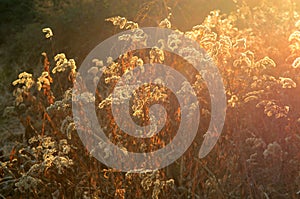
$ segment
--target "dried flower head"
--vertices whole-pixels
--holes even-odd
[[[276,119],[280,118],[287,117],[287,113],[288,114],[290,109],[289,106],[284,106],[282,107],[278,105],[273,101],[268,100],[264,100],[260,102],[256,105],[257,108],[262,107],[264,108],[264,113],[269,117],[275,116]]]
[[[300,31],[296,31],[292,33],[289,37],[289,42],[298,41],[296,42],[300,41]]]
[[[293,68],[299,68],[300,66],[300,57],[297,57],[294,61],[292,65]]]
[[[46,86],[50,86],[50,82],[51,83],[49,79],[49,73],[45,71],[43,72],[42,73],[40,77],[38,77],[37,85],[37,89],[40,91],[44,85]]]
[[[42,32],[47,34],[45,34],[45,38],[47,38],[47,39],[52,37],[53,35],[53,33],[51,29],[49,28],[44,28],[43,27]]]
[[[230,99],[228,100],[228,104],[231,105],[229,106],[233,108],[234,106],[235,108],[239,100],[237,96],[236,95],[232,95]]]
[[[130,21],[129,21],[124,17],[117,16],[115,17],[111,17],[106,19],[106,21],[109,21],[113,23],[113,25],[118,26],[119,26],[120,29],[136,29],[139,27],[137,23]]]
[[[56,61],[56,66],[52,69],[52,73],[55,74],[57,72],[63,72],[68,68],[70,69],[69,78],[69,80],[73,81],[74,80],[76,75],[76,71],[77,67],[74,59],[67,59],[65,54],[63,53],[59,53],[54,57],[55,63]]]
[[[296,86],[296,84],[291,78],[279,77],[280,81],[280,83],[282,86],[282,88],[295,88]]]
[[[163,63],[163,62],[165,58],[164,59],[164,54],[163,50],[162,50],[157,47],[153,47],[150,51],[149,55],[150,57],[150,63],[155,63],[155,62],[159,63]]]
[[[171,21],[170,23],[169,19],[166,18],[159,23],[159,27],[164,28],[169,28],[170,30],[171,26]]]
[[[269,68],[276,67],[276,63],[270,58],[268,57],[264,57],[264,58],[255,63],[255,65],[256,67],[264,69]]]
[[[13,81],[12,85],[15,86],[18,84],[23,85],[22,88],[23,89],[27,91],[33,86],[34,82],[33,77],[32,79],[32,74],[25,72],[23,72],[18,75],[18,79],[14,81]]]
[[[282,153],[282,149],[280,145],[275,141],[275,142],[268,144],[267,148],[263,153],[264,158],[271,157],[271,158],[276,157]]]

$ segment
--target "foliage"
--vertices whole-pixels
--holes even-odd
[[[152,171],[145,170],[138,173],[124,173],[108,168],[93,158],[82,144],[77,134],[71,110],[72,98],[71,88],[77,74],[76,60],[67,58],[66,54],[60,53],[53,57],[55,66],[48,59],[48,55],[43,53],[44,68],[38,77],[26,72],[21,73],[13,83],[16,87],[14,91],[15,101],[14,107],[8,107],[8,112],[14,111],[20,118],[25,128],[23,143],[16,144],[9,157],[2,157],[0,171],[0,189],[3,196],[40,198],[52,196],[54,198],[224,198],[298,198],[300,193],[300,136],[299,131],[300,113],[299,98],[295,93],[299,92],[300,22],[296,7],[293,2],[263,0],[252,6],[243,1],[235,2],[236,9],[228,15],[218,10],[212,10],[202,23],[187,31],[176,30],[196,41],[211,56],[221,72],[225,84],[228,106],[225,126],[221,138],[211,153],[203,159],[197,159],[197,153],[210,119],[210,104],[207,87],[201,77],[193,72],[189,72],[190,66],[182,60],[174,62],[172,55],[158,48],[124,54],[117,60],[93,60],[94,66],[88,71],[92,83],[100,82],[97,89],[103,93],[92,100],[88,91],[81,96],[89,102],[97,101],[99,115],[107,115],[98,119],[100,124],[106,127],[107,136],[117,145],[127,150],[150,151],[162,147],[172,139],[172,134],[176,133],[176,125],[167,122],[167,131],[142,143],[131,138],[115,126],[110,111],[110,106],[113,99],[110,93],[119,78],[133,67],[140,67],[145,63],[163,63],[177,66],[178,70],[188,77],[194,89],[198,91],[197,96],[201,106],[201,125],[194,143],[178,161],[163,169]],[[159,101],[171,110],[178,105],[168,89],[152,84],[148,84],[137,90],[131,102],[133,119],[140,124],[149,121],[146,105]],[[138,23],[128,20],[124,17],[117,16],[106,19],[121,29],[132,29],[140,36]],[[174,29],[172,21],[174,17],[170,14],[165,18],[158,22],[157,26]],[[54,41],[51,29],[44,29],[50,43]],[[106,66],[103,79],[97,79],[97,73]],[[171,43],[167,42],[170,48],[177,48],[177,41],[174,37]],[[179,119],[176,110],[170,114],[173,120]],[[146,42],[143,38],[138,37],[140,42]],[[183,84],[182,91],[186,91]]]

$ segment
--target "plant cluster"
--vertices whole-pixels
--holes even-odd
[[[64,53],[57,54],[54,58],[55,67],[51,64],[46,53],[43,53],[44,67],[39,77],[23,71],[13,83],[16,88],[14,92],[15,102],[14,107],[7,107],[8,112],[16,112],[25,128],[23,142],[17,143],[9,156],[1,158],[0,175],[0,188],[2,197],[63,198],[256,198],[298,198],[300,193],[300,136],[299,132],[300,112],[298,93],[300,80],[298,75],[300,66],[300,18],[293,2],[263,0],[255,6],[250,6],[244,1],[236,1],[236,10],[229,14],[223,14],[217,10],[212,11],[201,24],[194,26],[190,31],[181,31],[173,27],[171,14],[157,24],[159,27],[173,29],[182,36],[195,40],[207,53],[218,67],[223,79],[227,98],[227,107],[226,122],[220,139],[211,153],[203,159],[198,159],[197,154],[210,120],[211,111],[208,88],[202,77],[210,74],[197,74],[184,58],[206,59],[191,48],[182,48],[181,39],[175,35],[170,35],[168,41],[161,41],[160,46],[139,51],[131,51],[114,60],[110,56],[105,60],[93,59],[91,68],[87,72],[90,81],[82,84],[81,94],[72,93],[71,85],[80,78],[74,59],[68,59]],[[103,143],[98,143],[98,148],[83,146],[76,132],[75,118],[72,117],[72,102],[83,98],[85,103],[94,103],[100,125],[109,139],[124,151],[145,152],[155,151],[167,145],[177,132],[181,117],[181,110],[175,95],[185,95],[190,92],[196,92],[201,107],[200,111],[201,119],[198,133],[194,142],[182,157],[166,168],[152,171],[144,170],[124,173],[107,167],[93,157],[93,152],[100,150],[105,152],[105,158],[115,158]],[[117,82],[124,76],[129,81],[137,77],[131,75],[133,69],[138,67],[141,74],[145,72],[144,63],[151,64],[160,63],[174,67],[190,81],[183,82],[179,93],[172,93],[159,78],[136,89],[132,96],[125,87],[117,88]],[[165,125],[159,134],[145,139],[137,139],[123,132],[116,124],[112,114],[111,105],[125,99],[130,99],[129,111],[136,124],[143,125],[152,124],[148,133],[150,136],[157,131],[159,122],[149,116],[149,107],[158,102],[164,106],[168,115]],[[129,29],[135,34],[119,36],[119,40],[130,40],[133,45],[146,45],[147,37],[138,23],[119,16],[106,19],[121,29]],[[179,58],[163,49],[181,49],[185,57]],[[96,97],[88,89],[87,83],[97,86]],[[50,40],[53,35],[51,29],[43,29],[46,38]],[[163,74],[166,78],[175,79],[169,74]],[[88,124],[76,128],[90,128]],[[62,89],[64,94],[56,96]],[[112,90],[118,94],[112,96]],[[190,90],[189,83],[194,91]],[[61,81],[65,78],[68,82]]]

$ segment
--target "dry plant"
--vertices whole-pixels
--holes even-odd
[[[134,139],[116,126],[111,111],[112,100],[119,101],[110,94],[121,76],[136,67],[142,67],[144,63],[162,63],[175,66],[178,71],[185,75],[196,92],[201,106],[201,124],[194,143],[181,158],[168,167],[154,171],[142,170],[138,173],[130,172],[124,173],[108,168],[93,157],[82,144],[77,134],[71,109],[72,100],[76,100],[72,94],[71,88],[64,88],[64,96],[54,96],[62,87],[63,81],[59,82],[57,76],[64,73],[71,85],[75,80],[77,68],[74,59],[69,59],[63,52],[54,57],[55,66],[52,66],[46,53],[43,53],[44,67],[37,79],[33,74],[22,72],[13,83],[16,88],[13,94],[15,98],[14,107],[8,107],[7,112],[16,111],[26,129],[23,142],[16,144],[9,157],[1,158],[0,175],[0,186],[2,197],[61,198],[298,198],[300,193],[300,140],[299,127],[300,117],[299,94],[300,42],[300,19],[293,2],[264,0],[253,7],[248,5],[246,1],[236,1],[236,10],[229,14],[223,14],[217,10],[212,11],[202,23],[185,32],[175,29],[195,41],[210,55],[222,74],[228,101],[228,107],[225,126],[221,138],[211,153],[203,159],[198,159],[197,154],[210,120],[210,101],[207,87],[200,75],[191,70],[191,65],[158,47],[125,54],[114,60],[110,57],[105,60],[94,59],[88,74],[92,83],[98,86],[97,94],[95,98],[88,90],[79,96],[87,102],[96,102],[99,122],[105,129],[106,135],[113,143],[127,151],[149,152],[163,147],[171,141],[178,128],[177,123],[180,119],[180,108],[171,91],[155,82],[143,85],[131,96],[124,90],[118,90],[124,98],[130,98],[132,119],[138,124],[143,125],[149,123],[149,106],[154,103],[162,103],[170,115],[163,132],[148,139],[142,140]],[[120,40],[133,40],[141,43],[146,42],[146,36],[139,28],[139,24],[117,15],[106,20],[121,29],[131,29],[135,34],[130,38],[126,35],[120,36]],[[162,41],[162,45],[167,45],[171,49],[177,49],[181,39],[171,36],[169,41]],[[172,29],[172,15],[170,14],[156,26]],[[50,28],[43,29],[46,39],[51,39],[53,34]],[[111,153],[99,142],[99,149],[107,152],[105,158],[110,158]],[[96,76],[105,67],[103,78]],[[187,48],[186,56],[193,56],[193,52]],[[190,92],[183,84],[180,92]],[[150,131],[155,131],[158,127],[153,125]]]

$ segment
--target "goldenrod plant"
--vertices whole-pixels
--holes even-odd
[[[189,198],[300,198],[300,192],[300,107],[299,103],[300,31],[299,3],[295,1],[265,0],[252,2],[243,0],[234,2],[234,10],[226,14],[219,10],[212,10],[204,20],[200,21],[189,30],[182,30],[173,23],[176,19],[171,7],[165,6],[167,14],[155,23],[157,27],[170,29],[185,37],[197,42],[201,48],[205,50],[218,68],[223,79],[227,100],[226,119],[222,134],[214,148],[206,157],[199,159],[198,152],[209,124],[211,113],[211,103],[207,86],[203,79],[203,74],[198,74],[191,68],[191,64],[169,52],[164,51],[164,47],[174,50],[180,46],[181,39],[171,34],[169,41],[160,41],[160,45],[153,48],[127,52],[115,60],[111,57],[101,60],[95,57],[90,68],[87,72],[91,85],[98,87],[94,96],[82,83],[82,93],[76,96],[72,91],[75,81],[80,81],[79,64],[65,52],[42,52],[43,67],[36,75],[23,70],[12,83],[13,87],[14,105],[6,108],[5,115],[13,113],[18,116],[25,129],[24,136],[13,147],[9,155],[0,156],[0,196],[6,198]],[[72,115],[72,100],[95,104],[98,120],[108,139],[125,152],[151,152],[166,146],[171,141],[176,133],[181,116],[181,110],[172,92],[157,79],[136,89],[132,95],[125,90],[116,88],[118,80],[130,73],[132,69],[139,67],[142,74],[144,64],[165,64],[174,67],[187,77],[200,105],[200,126],[194,142],[182,156],[171,165],[160,169],[122,172],[114,168],[110,168],[95,158],[92,154],[99,149],[105,152],[105,159],[113,158],[105,143],[99,142],[97,148],[85,147],[77,133],[77,129],[88,128],[92,125],[87,121],[86,126],[76,126],[77,118]],[[154,103],[160,103],[167,109],[168,117],[163,130],[157,135],[140,140],[123,132],[117,125],[112,113],[111,105],[121,100],[115,96],[130,100],[129,111],[134,122],[142,126],[153,120],[149,115],[149,107]],[[144,18],[140,16],[137,21],[121,16],[107,17],[106,22],[121,30],[129,30],[135,34],[129,35],[123,34],[119,37],[120,41],[132,40],[136,44],[144,45],[147,41],[147,36],[142,30]],[[42,31],[50,46],[60,36],[46,26]],[[141,11],[151,13],[151,8],[156,8],[158,1],[152,1],[145,4]],[[181,86],[179,93],[193,92],[185,81]],[[188,47],[184,52],[186,56],[194,56],[195,51]],[[159,128],[155,125],[150,125],[149,136]],[[166,74],[166,78],[174,78],[170,74]],[[171,4],[174,1],[163,1]],[[99,78],[100,71],[104,75]],[[113,91],[120,94],[112,95]],[[191,132],[185,132],[188,137]]]

